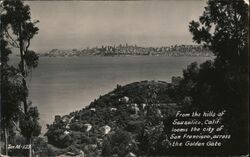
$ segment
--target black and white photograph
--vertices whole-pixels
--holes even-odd
[[[249,0],[123,0],[91,0],[0,0],[1,77],[0,86],[0,157],[150,157],[207,156],[249,156],[249,20]]]

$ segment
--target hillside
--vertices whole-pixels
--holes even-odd
[[[56,155],[65,154],[77,155],[83,153],[89,156],[109,155],[116,155],[120,156],[145,154],[147,149],[152,147],[152,151],[157,151],[153,148],[162,149],[155,143],[150,144],[149,139],[151,136],[156,138],[156,142],[164,143],[164,145],[160,145],[166,149],[168,140],[165,136],[166,129],[163,124],[163,120],[174,114],[178,107],[178,106],[169,96],[171,91],[172,85],[166,82],[146,81],[132,83],[124,86],[117,85],[116,89],[105,95],[101,96],[95,100],[88,106],[79,111],[76,111],[64,116],[55,116],[54,124],[48,125],[48,131],[46,135],[48,138],[48,143],[59,148],[60,151],[55,152]],[[149,143],[147,148],[144,143]]]

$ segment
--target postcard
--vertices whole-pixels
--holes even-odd
[[[83,157],[128,157],[151,156],[249,156],[249,103],[248,99],[249,93],[248,61],[249,53],[249,0],[209,0],[123,1],[42,1],[2,0],[0,4],[1,39],[1,99],[0,156],[7,157],[13,156],[44,157],[55,156],[64,157],[68,156]]]

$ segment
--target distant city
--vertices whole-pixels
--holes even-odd
[[[208,57],[213,55],[212,52],[205,48],[199,45],[177,45],[158,47],[140,47],[142,46],[123,44],[125,45],[119,44],[121,45],[105,46],[97,47],[81,49],[68,49],[70,50],[53,49],[48,52],[38,54],[41,56],[56,57],[63,56],[61,57],[78,56],[194,56],[206,56]]]

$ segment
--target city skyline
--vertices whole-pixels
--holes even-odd
[[[205,1],[198,1],[195,0],[191,1],[123,1],[27,1],[26,4],[30,5],[32,17],[35,19],[40,21],[37,26],[39,27],[39,32],[32,41],[31,48],[29,48],[41,53],[48,51],[55,48],[60,49],[84,48],[104,45],[133,44],[140,46],[168,46],[176,44],[194,44],[192,41],[192,36],[188,30],[188,25],[191,20],[195,19],[197,20],[202,13],[205,5]]]

